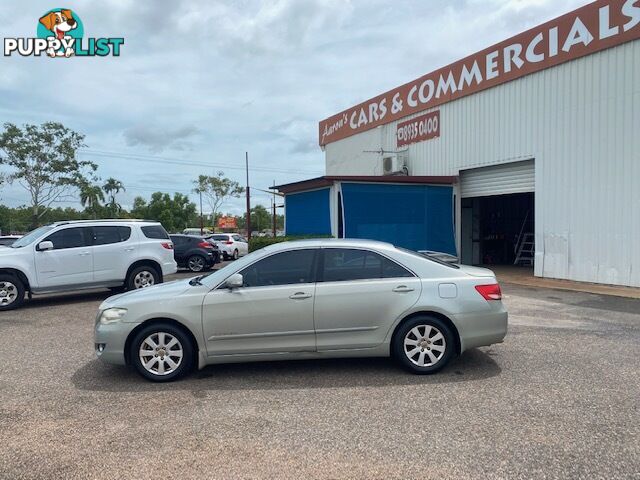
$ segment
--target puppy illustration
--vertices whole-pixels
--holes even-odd
[[[63,9],[58,12],[50,12],[39,19],[39,22],[48,30],[52,31],[54,34],[56,39],[61,41],[65,38],[67,38],[66,33],[73,29],[77,28],[77,23],[73,16],[72,11],[67,9]],[[56,52],[53,48],[49,48],[46,53],[51,57],[62,56],[69,57],[75,54],[73,48],[68,47],[63,54],[63,52]]]

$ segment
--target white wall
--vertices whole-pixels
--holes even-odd
[[[601,283],[640,286],[640,41],[633,41],[440,106],[441,137],[408,146],[410,175],[456,175],[463,169],[534,158],[536,169],[536,275]],[[381,175],[381,156],[364,150],[396,150],[396,122],[326,145],[326,175]]]

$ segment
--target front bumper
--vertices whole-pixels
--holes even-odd
[[[131,331],[139,324],[120,322],[105,325],[98,322],[95,326],[94,331],[94,343],[96,356],[102,361],[109,364],[122,365],[126,365],[125,348],[126,340]]]

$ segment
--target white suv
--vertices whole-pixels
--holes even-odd
[[[219,250],[224,258],[226,260],[230,258],[234,260],[238,259],[241,256],[248,255],[248,243],[246,239],[238,234],[234,233],[229,234],[216,234],[206,237],[207,240],[212,241],[218,246]]]
[[[137,289],[161,283],[164,275],[175,273],[177,269],[172,243],[169,236],[160,223],[152,221],[130,220],[97,220],[60,222],[40,227],[19,239],[8,248],[0,248],[0,311],[16,308],[22,304],[26,293],[33,294],[58,292],[100,287]]]

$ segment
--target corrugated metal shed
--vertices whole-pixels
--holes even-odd
[[[406,153],[411,175],[459,175],[462,170],[535,158],[536,226],[536,275],[618,285],[640,286],[640,41],[633,41],[525,77],[440,106],[441,134],[439,138],[410,145]],[[381,156],[367,151],[396,149],[396,122],[326,145],[326,175],[380,175],[382,170]]]

